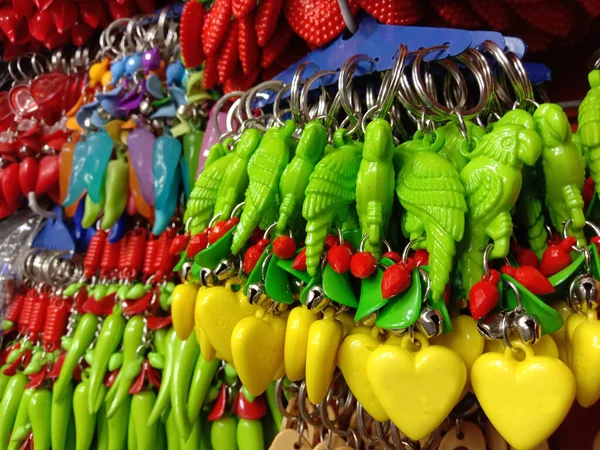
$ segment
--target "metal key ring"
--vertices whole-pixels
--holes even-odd
[[[264,91],[269,91],[277,93],[285,86],[283,82],[278,80],[270,80],[261,83],[253,88],[247,91],[244,95],[244,99],[238,112],[244,112],[248,118],[253,117],[252,108],[252,103],[255,97],[259,94]],[[238,113],[238,118],[241,124],[243,122],[243,118]]]
[[[354,103],[352,78],[361,62],[369,62],[371,65],[369,72],[373,71],[375,67],[376,61],[368,56],[363,54],[358,54],[346,60],[341,68],[338,80],[338,91],[342,107],[350,121],[351,126],[347,130],[347,134],[352,135],[359,129],[360,125],[361,114],[356,108],[356,101]]]

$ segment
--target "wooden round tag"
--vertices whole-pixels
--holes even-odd
[[[305,437],[300,437],[297,431],[289,429],[281,431],[276,436],[268,450],[312,450],[313,447],[308,442]]]
[[[458,449],[475,450],[486,450],[486,443],[484,435],[478,426],[471,422],[464,422],[460,424],[461,437],[458,435],[456,427],[452,427],[443,438],[439,446],[439,450],[454,450]]]
[[[489,421],[484,428],[485,433],[485,437],[489,450],[508,450],[508,444],[500,434]]]
[[[334,435],[330,442],[327,435],[324,440],[315,446],[313,450],[337,450],[341,448],[346,447],[347,445],[346,441],[338,435]]]

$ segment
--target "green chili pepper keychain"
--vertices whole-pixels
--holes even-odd
[[[73,397],[73,410],[75,419],[76,439],[76,450],[88,450],[91,446],[94,436],[96,421],[96,412],[92,412],[89,406],[90,389],[91,385],[89,379],[85,378],[75,389]],[[100,384],[96,395],[103,398],[105,389],[104,385]]]
[[[53,389],[51,412],[51,446],[53,450],[61,450],[65,449],[68,438],[68,428],[72,413],[74,385],[70,380],[66,385],[64,393],[61,399],[57,398],[56,391]]]
[[[356,201],[359,220],[363,235],[369,235],[365,245],[367,251],[371,252],[378,261],[381,256],[381,240],[387,229],[391,215],[394,193],[394,184],[395,176],[394,165],[392,160],[394,152],[394,143],[390,123],[383,119],[377,119],[367,125],[365,135],[362,158],[356,184]]]
[[[93,363],[90,368],[89,386],[85,389],[88,394],[88,406],[91,412],[96,412],[100,407],[104,399],[103,386],[104,378],[107,370],[110,357],[116,350],[120,344],[122,339],[125,327],[125,320],[121,313],[120,308],[115,308],[115,311],[106,318],[102,325],[94,351]]]
[[[508,254],[513,227],[510,211],[513,207],[520,193],[522,181],[521,169],[524,163],[533,167],[541,153],[541,141],[536,133],[518,124],[497,124],[491,132],[483,137],[469,156],[471,160],[461,172],[461,178],[466,189],[468,210],[465,236],[461,244],[462,250],[459,265],[463,278],[463,288],[467,293],[475,283],[481,279],[484,273],[483,266],[483,250],[491,238],[495,244],[490,254],[490,259],[503,258]],[[521,114],[529,114],[520,110]]]
[[[106,177],[102,179],[100,190],[100,201],[97,203],[94,202],[89,194],[90,193],[86,194],[84,206],[84,215],[82,219],[81,224],[84,228],[88,228],[94,225],[104,208],[106,197],[106,185],[105,181]]]
[[[150,425],[158,420],[166,409],[170,406],[171,398],[171,388],[173,373],[175,366],[178,362],[178,351],[180,347],[180,342],[177,338],[174,328],[172,328],[168,331],[167,340],[167,347],[165,355],[166,360],[164,369],[162,375],[161,384],[158,395],[148,420]],[[172,411],[170,416],[173,416]]]
[[[35,448],[43,450],[49,450],[51,446],[51,414],[52,394],[49,389],[36,389],[31,395],[28,411],[31,423]]]
[[[281,234],[285,233],[288,226],[293,229],[297,228],[302,217],[302,206],[305,196],[305,192],[308,185],[310,175],[323,155],[327,137],[327,133],[320,121],[313,121],[306,125],[299,140],[294,156],[283,172],[279,186],[280,201],[279,216],[277,220],[276,233]]]
[[[14,424],[22,397],[24,393],[25,386],[28,382],[27,376],[21,373],[17,373],[11,377],[11,379],[7,385],[5,392],[0,403],[0,449],[6,449],[8,444],[9,436]]]
[[[191,381],[193,376],[194,368],[197,359],[199,355],[199,346],[195,334],[193,334],[184,341],[179,341],[178,357],[173,369],[171,387],[171,400],[172,412],[181,437],[186,440],[191,431],[191,425],[188,417],[188,413],[186,404]]]
[[[444,291],[453,265],[453,260],[456,253],[456,243],[461,241],[464,232],[467,207],[465,199],[465,190],[456,168],[436,151],[440,146],[439,139],[443,140],[443,136],[434,132],[434,142],[422,138],[422,134],[418,131],[411,143],[400,145],[401,159],[405,161],[398,176],[396,190],[400,202],[406,212],[403,218],[403,231],[412,240],[424,238],[421,242],[415,242],[414,248],[427,248],[429,255],[430,276],[432,296],[434,300],[438,300]]]
[[[356,196],[356,183],[362,155],[362,143],[346,140],[344,136],[346,132],[343,128],[334,133],[334,142],[337,150],[330,153],[319,162],[310,177],[303,206],[302,215],[307,222],[306,231],[306,260],[307,270],[311,277],[315,275],[320,264],[322,252],[327,235],[333,223],[341,225],[348,218],[349,208]]]
[[[114,399],[110,404],[106,413],[108,418],[113,417],[129,396],[129,390],[133,382],[140,372],[142,363],[138,350],[142,343],[145,330],[145,322],[142,316],[136,315],[129,320],[125,328],[123,336],[123,345],[124,351],[122,368],[123,376],[119,381],[117,391]]]
[[[114,225],[125,210],[127,202],[129,189],[129,166],[122,151],[117,150],[117,158],[109,162],[107,168],[105,178],[106,194],[104,212],[101,224],[101,229],[107,229]]]
[[[32,395],[34,393],[34,389],[25,389],[21,398],[13,426],[8,446],[8,450],[16,449],[20,449],[22,444],[26,439],[30,432],[32,427],[29,414],[29,406]]]
[[[131,402],[131,411],[130,416],[133,416],[134,429],[136,446],[134,447],[138,450],[151,450],[156,448],[156,442],[158,435],[158,422],[148,426],[148,420],[156,398],[156,394],[150,390],[144,390],[133,395]]]
[[[245,200],[245,206],[233,238],[231,249],[232,253],[237,254],[251,236],[255,228],[265,221],[271,219],[269,225],[275,221],[277,216],[277,197],[281,177],[284,170],[289,161],[290,153],[290,139],[295,129],[295,122],[286,120],[284,127],[273,127],[266,132],[248,164],[248,172],[249,182]]]
[[[249,128],[243,132],[231,155],[227,169],[220,184],[213,215],[220,214],[220,217],[225,218],[230,217],[232,212],[235,207],[241,200],[248,185],[249,180],[247,168],[249,160],[259,145],[263,135],[256,129]]]
[[[189,422],[192,424],[196,423],[210,387],[213,381],[221,360],[215,359],[207,363],[201,354],[197,359],[190,386],[187,402],[187,411]]]

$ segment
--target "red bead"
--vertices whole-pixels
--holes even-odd
[[[212,244],[219,240],[223,236],[228,232],[226,221],[217,221],[210,231],[208,237],[208,244]]]
[[[303,248],[296,257],[292,265],[292,268],[299,271],[305,271],[307,270],[306,261],[306,250],[307,249]]]
[[[524,248],[517,244],[513,244],[510,249],[513,253],[519,266],[531,266],[539,269],[539,260],[537,256],[534,251],[530,249]]]
[[[208,231],[204,231],[195,235],[191,238],[187,248],[186,255],[187,258],[191,258],[195,257],[198,253],[206,248],[208,244]]]
[[[485,316],[495,307],[499,300],[500,296],[497,284],[487,280],[481,280],[474,285],[469,293],[469,306],[473,319],[478,320]]]
[[[576,242],[575,238],[570,237],[565,239],[558,245],[550,245],[543,254],[540,266],[540,271],[544,276],[549,277],[559,272],[571,264],[572,260],[570,252],[572,247]]]
[[[171,243],[170,249],[169,251],[171,255],[178,255],[185,250],[189,242],[190,238],[190,233],[185,234],[176,236]]]
[[[500,270],[505,274],[509,275],[535,295],[545,295],[555,292],[554,288],[547,278],[536,268],[529,266],[524,266],[517,268],[510,266],[505,266]]]
[[[249,247],[246,251],[244,255],[243,264],[243,269],[246,274],[250,274],[255,267],[265,249],[257,245],[254,245]]]
[[[273,242],[273,251],[277,257],[284,260],[290,259],[295,256],[296,249],[296,245],[294,241],[290,236],[283,235],[276,238]]]
[[[264,249],[270,244],[270,241],[271,240],[262,238],[256,242],[256,245]]]
[[[342,245],[336,245],[329,250],[327,254],[327,261],[334,271],[340,274],[346,273],[349,270],[352,257],[352,253],[346,246]]]
[[[338,237],[331,234],[328,234],[326,238],[324,246],[325,250],[329,250],[328,249],[333,247],[339,245],[339,239]]]
[[[429,262],[429,254],[427,250],[423,249],[417,249],[414,253],[413,258],[414,262],[417,267],[422,266],[427,266]]]
[[[586,179],[586,180],[583,187],[582,193],[582,197],[584,201],[585,209],[586,211],[593,198],[595,193],[595,185],[594,181],[591,176]]]
[[[590,242],[595,245],[598,251],[600,252],[600,236],[595,236],[591,238]]]
[[[384,273],[383,276],[381,288],[383,298],[390,298],[404,292],[411,284],[411,268],[401,262],[387,268]]]
[[[375,272],[376,268],[376,261],[373,255],[369,252],[359,252],[352,256],[350,264],[350,268],[352,275],[357,278],[362,279],[370,277]]]
[[[385,252],[382,256],[382,258],[386,258],[391,260],[395,263],[397,263],[401,261],[401,256],[399,253],[392,251],[387,251],[389,252]]]

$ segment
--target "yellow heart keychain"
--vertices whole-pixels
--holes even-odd
[[[566,365],[558,359],[545,356],[536,356],[531,347],[516,341],[511,343],[514,349],[524,352],[525,358],[520,362],[516,357],[517,352],[507,347],[504,353],[486,353],[479,357],[473,366],[471,374],[471,380],[474,391],[481,406],[490,421],[510,445],[518,449],[530,449],[541,443],[551,435],[560,424],[568,412],[575,397],[575,379]]]
[[[286,324],[285,319],[280,316],[265,313],[264,308],[258,308],[255,316],[244,318],[237,323],[231,336],[231,349],[234,363],[240,379],[251,395],[256,396],[261,395],[268,387],[271,382],[277,375],[284,362],[284,347]]]
[[[580,405],[587,408],[597,402],[600,397],[600,322],[597,318],[597,313],[595,309],[590,309],[584,317],[578,314],[574,314],[569,317],[567,321],[567,351],[569,363],[577,384],[577,400]]]
[[[416,333],[413,338],[415,342],[411,342],[411,336],[405,334],[399,345],[382,345],[373,351],[368,360],[367,367],[367,375],[376,397],[386,413],[397,427],[412,440],[420,440],[435,430],[445,419],[459,400],[467,379],[466,367],[461,357],[454,351],[438,345],[430,345],[423,335]],[[420,343],[420,349],[415,349]]]
[[[325,399],[332,380],[336,364],[336,355],[343,338],[343,326],[335,317],[335,310],[330,307],[323,312],[323,318],[312,323],[309,330],[309,337],[307,346],[306,363],[306,374],[305,378],[308,398],[315,405],[320,403]]]
[[[532,346],[535,355],[544,356],[555,358],[559,358],[559,352],[556,344],[550,335],[544,335],[535,342]],[[486,340],[484,349],[486,353],[489,352],[504,353],[507,347],[503,340]]]
[[[354,332],[345,337],[339,349],[337,357],[337,363],[352,393],[370,415],[375,419],[382,422],[390,419],[377,399],[367,377],[367,362],[370,355],[381,343],[377,328],[359,327]]]
[[[285,338],[284,360],[285,368],[285,372],[290,381],[297,381],[304,378],[306,362],[306,356],[310,327],[318,318],[317,314],[308,309],[306,306],[302,305],[292,309],[288,317]]]
[[[258,308],[250,304],[241,291],[235,292],[230,288],[231,284],[229,282],[224,286],[218,286],[206,288],[198,292],[195,310],[196,319],[212,346],[220,356],[228,362],[233,362],[231,347],[231,336],[234,328],[239,321],[246,317],[253,317]]]

